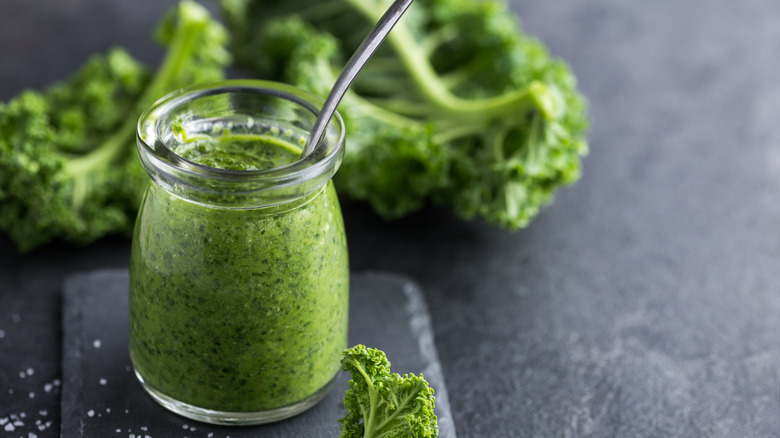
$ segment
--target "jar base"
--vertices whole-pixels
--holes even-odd
[[[175,414],[194,420],[206,423],[221,425],[257,425],[284,420],[306,411],[323,399],[335,383],[336,376],[314,394],[298,402],[275,409],[251,412],[238,412],[220,411],[198,407],[175,399],[148,385],[138,371],[134,368],[135,375],[145,390],[156,402]]]

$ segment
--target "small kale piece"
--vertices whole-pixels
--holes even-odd
[[[342,369],[350,373],[352,378],[349,382],[349,389],[345,392],[344,403],[347,413],[341,421],[341,438],[434,438],[438,436],[437,418],[434,412],[435,401],[434,392],[422,375],[404,374],[390,373],[390,364],[384,352],[361,345],[357,345],[344,351],[342,361]]]

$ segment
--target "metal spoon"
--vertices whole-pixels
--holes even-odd
[[[337,79],[333,87],[328,95],[307,139],[302,153],[301,158],[308,156],[320,142],[327,126],[334,114],[341,100],[356,76],[373,54],[414,0],[396,0],[385,13],[354,53]]]

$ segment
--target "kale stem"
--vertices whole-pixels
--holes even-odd
[[[117,154],[127,143],[134,129],[136,122],[133,118],[127,118],[118,130],[98,147],[89,153],[79,157],[70,160],[65,163],[64,174],[72,178],[78,177],[109,164],[115,158]]]
[[[485,133],[485,128],[484,124],[478,123],[473,124],[459,124],[448,127],[437,127],[433,140],[437,143],[441,143],[442,144],[447,143],[457,138],[466,137],[472,135],[479,135]]]
[[[448,88],[453,88],[466,81],[470,77],[475,73],[470,69],[462,68],[458,68],[458,69],[448,72],[440,77],[442,81]]]
[[[413,102],[395,98],[367,98],[366,100],[371,103],[386,110],[404,115],[410,117],[421,117],[431,113],[431,108],[423,102]]]
[[[357,369],[363,377],[366,382],[369,393],[370,402],[369,406],[376,408],[377,406],[377,390],[374,385],[372,380],[363,368],[361,363],[353,358],[351,360],[355,369]],[[364,421],[364,430],[372,431],[372,424],[374,420],[374,414],[377,409],[371,409],[368,413],[361,409]]]
[[[351,105],[354,105],[356,115],[365,115],[390,125],[403,126],[413,126],[421,124],[420,121],[400,115],[391,111],[376,105],[352,92],[348,92],[344,99],[350,101]]]
[[[526,88],[489,98],[477,99],[463,99],[456,96],[447,88],[431,65],[425,51],[420,48],[406,26],[402,22],[391,31],[386,41],[394,47],[396,53],[423,95],[449,117],[456,118],[487,120],[511,111],[517,112],[532,108],[537,108],[542,111],[546,118],[553,119],[558,115],[557,103],[546,86],[538,81],[532,81]],[[382,10],[370,8],[368,2],[357,0],[346,0],[357,10],[373,22],[377,22],[380,18]]]
[[[184,11],[196,12],[188,8],[179,7],[180,15],[178,25],[162,65],[139,101],[139,113],[154,100],[158,99],[166,91],[170,84],[179,74],[181,69],[188,65],[187,61],[199,48],[194,46],[198,37],[208,25],[209,17],[205,11],[189,14],[185,18]]]
[[[355,116],[367,116],[388,124],[402,126],[420,124],[416,120],[408,118],[373,104],[353,91],[349,90],[344,97],[344,101],[349,103],[349,105],[344,105],[344,109],[351,106],[355,109]],[[315,68],[325,83],[334,83],[336,79],[332,68],[326,61],[322,60],[317,63]]]
[[[130,115],[113,135],[108,138],[104,143],[87,154],[65,162],[64,174],[72,178],[83,178],[84,175],[106,166],[118,157],[124,146],[132,142],[132,138],[137,122],[138,115],[155,99],[159,98],[183,67],[187,66],[187,61],[198,48],[194,46],[198,36],[208,24],[209,17],[198,10],[194,11],[189,8],[179,7],[180,16],[175,34],[162,65],[139,99],[135,113]],[[74,199],[74,205],[80,205],[80,200]]]

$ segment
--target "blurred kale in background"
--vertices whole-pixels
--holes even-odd
[[[559,188],[572,183],[580,177],[580,157],[587,152],[587,108],[571,70],[564,62],[551,56],[542,43],[522,33],[517,19],[503,2],[491,0],[417,0],[356,80],[339,107],[347,128],[346,154],[335,183],[342,196],[367,201],[381,217],[397,218],[434,203],[464,218],[480,218],[511,231],[526,226]],[[54,239],[85,245],[107,234],[130,232],[148,180],[137,158],[134,136],[137,118],[154,100],[179,87],[221,79],[232,57],[227,49],[229,36],[237,64],[261,78],[288,82],[325,97],[344,64],[389,4],[390,0],[220,0],[230,33],[199,4],[184,0],[163,18],[157,37],[168,48],[161,66],[153,73],[120,48],[92,58],[73,77],[42,92],[27,90],[0,106],[0,229],[8,233],[23,253]]]

